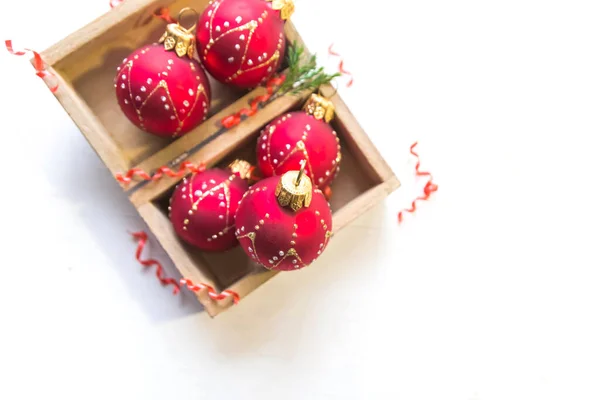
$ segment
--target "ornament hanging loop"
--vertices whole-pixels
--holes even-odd
[[[199,20],[199,16],[198,12],[194,9],[190,7],[186,7],[182,9],[181,9],[178,15],[177,20],[178,25],[188,32],[190,33],[197,28],[197,21]],[[188,28],[183,27],[182,25],[183,17],[186,13],[192,13],[195,22],[192,27]]]
[[[181,25],[182,17],[187,12],[193,12],[197,21],[199,17],[197,11],[189,7],[185,7],[179,13],[178,18],[178,22],[167,25],[166,30],[162,37],[160,38],[159,43],[163,43],[166,51],[174,50],[178,57],[182,57],[186,55],[191,59],[193,57],[195,50],[195,36],[192,31],[196,28],[196,23],[189,29],[185,28]]]
[[[298,175],[295,182],[295,186],[299,186],[302,180],[303,175],[305,166],[306,164],[306,160],[302,160],[300,163],[300,170],[298,171]]]

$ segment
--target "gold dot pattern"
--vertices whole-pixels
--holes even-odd
[[[268,15],[267,10],[263,11],[258,19],[249,21],[241,25],[228,29],[234,22],[225,21],[223,27],[214,25],[214,20],[219,8],[225,0],[211,2],[213,8],[208,11],[210,19],[205,27],[209,32],[209,43],[207,43],[202,55],[204,61],[206,61],[210,50],[214,45],[225,37],[240,32],[248,32],[247,37],[243,33],[240,37],[244,43],[244,50],[241,57],[238,70],[230,76],[226,78],[226,84],[248,72],[262,68],[268,65],[276,65],[280,59],[285,40],[283,34],[279,35],[277,48],[272,55],[262,54],[256,61],[248,58],[248,51],[256,30]],[[236,59],[236,57],[230,57],[228,62],[233,63]],[[236,17],[236,23],[241,22],[241,17]]]
[[[178,136],[182,129],[185,122],[199,105],[201,96],[203,97],[202,104],[205,120],[207,116],[209,99],[204,85],[200,83],[195,87],[188,89],[190,94],[193,95],[193,102],[184,101],[184,106],[189,109],[182,117],[173,99],[167,82],[164,78],[168,77],[169,73],[172,69],[172,60],[169,60],[164,70],[158,73],[159,78],[155,79],[151,77],[147,80],[146,84],[137,89],[141,92],[135,96],[131,83],[131,74],[138,60],[143,57],[152,48],[148,47],[137,54],[128,60],[124,60],[124,65],[119,67],[115,86],[121,85],[121,89],[125,84],[128,91],[129,98],[125,100],[125,104],[131,104],[136,113],[142,129],[145,129],[143,111],[148,102],[153,98],[160,95],[163,102],[165,110],[172,112],[171,120],[177,121],[177,127],[172,137]],[[197,71],[194,64],[189,62],[191,72]],[[150,90],[149,89],[155,81],[156,85]],[[145,96],[143,101],[141,95]]]

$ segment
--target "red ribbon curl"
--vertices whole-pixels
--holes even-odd
[[[339,53],[335,52],[333,49],[334,44],[333,43],[329,46],[328,51],[331,56],[332,56],[340,58],[340,60],[338,66],[338,72],[349,77],[349,81],[346,83],[346,87],[348,87],[348,88],[352,86],[354,80],[352,75],[349,71],[344,68],[344,61]]]
[[[251,184],[255,183],[259,181],[263,178],[261,174],[259,169],[255,166],[251,166],[249,171],[250,175],[248,179],[249,183]]]
[[[323,194],[328,201],[330,200],[333,194],[333,192],[330,186],[326,186],[322,191]]]
[[[180,292],[180,287],[177,281],[172,278],[168,278],[163,276],[163,268],[160,262],[154,259],[148,259],[144,260],[141,258],[141,254],[147,242],[148,238],[147,234],[143,231],[131,233],[134,239],[138,240],[138,246],[136,251],[135,256],[137,260],[141,265],[145,267],[149,267],[156,266],[156,276],[160,283],[164,286],[173,285],[173,294],[175,295]]]
[[[416,205],[417,201],[423,201],[428,200],[431,195],[438,190],[438,185],[433,183],[433,175],[429,172],[420,170],[420,159],[419,155],[415,152],[414,148],[417,146],[418,142],[415,142],[410,148],[410,153],[417,158],[417,162],[415,168],[416,176],[424,176],[429,177],[424,187],[423,191],[423,195],[419,196],[411,203],[411,207],[403,210],[398,213],[398,222],[402,222],[403,218],[403,213],[407,212],[412,213],[416,211]]]
[[[166,7],[160,7],[154,14],[155,17],[162,19],[168,23],[178,23],[175,19],[170,16],[169,9]]]
[[[164,277],[163,268],[160,262],[154,259],[142,259],[141,254],[147,243],[148,237],[144,231],[140,231],[131,234],[138,242],[138,246],[135,255],[138,262],[145,267],[149,267],[156,266],[156,276],[161,284],[164,286],[173,285],[173,294],[175,295],[180,292],[180,284],[186,287],[193,292],[199,292],[203,290],[207,290],[209,297],[214,300],[222,300],[231,297],[235,305],[238,304],[240,300],[239,295],[235,292],[230,290],[226,290],[218,294],[213,287],[207,284],[201,283],[196,284],[189,279],[181,279],[179,282],[172,278]]]
[[[140,180],[151,181],[157,181],[166,175],[166,176],[179,178],[191,173],[196,173],[205,171],[206,168],[204,164],[195,165],[189,161],[184,161],[180,166],[178,171],[174,171],[165,165],[161,167],[151,176],[140,168],[135,168],[128,170],[125,174],[119,173],[115,175],[116,180],[127,185],[131,183],[134,177],[140,178]]]
[[[47,77],[55,78],[54,74],[46,70],[46,65],[43,60],[40,54],[33,50],[25,48],[22,50],[14,50],[12,40],[5,40],[5,45],[9,53],[13,55],[19,56],[23,56],[29,53],[33,53],[34,61],[33,65],[36,71],[37,76],[43,79]],[[55,85],[50,87],[51,92],[54,93],[58,90],[58,83]]]
[[[258,108],[260,104],[268,101],[273,95],[277,87],[281,85],[285,80],[285,75],[279,75],[281,76],[271,78],[267,83],[266,87],[267,89],[267,94],[255,97],[250,102],[250,109],[244,108],[235,113],[224,118],[221,121],[222,126],[229,129],[237,125],[241,122],[241,117],[244,116],[250,117],[258,112]]]
[[[194,292],[199,292],[203,290],[207,290],[210,298],[214,300],[222,300],[227,298],[232,297],[234,304],[238,304],[240,300],[239,295],[235,292],[230,290],[226,290],[220,293],[217,293],[214,288],[209,285],[201,283],[196,284],[189,279],[181,279],[180,281],[181,285],[185,286],[190,290]]]

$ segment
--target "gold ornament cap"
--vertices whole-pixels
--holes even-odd
[[[281,177],[275,191],[278,202],[282,207],[290,207],[295,213],[303,207],[309,207],[312,199],[312,184],[310,178],[303,173],[305,163],[305,159],[301,165],[300,171],[288,171]]]
[[[331,101],[315,93],[313,93],[307,101],[303,107],[304,111],[310,115],[312,115],[318,120],[324,119],[328,123],[332,120],[335,114],[335,107]]]
[[[272,9],[280,11],[280,16],[283,21],[287,20],[291,17],[295,10],[295,6],[292,0],[266,0],[272,3]]]
[[[242,179],[247,180],[251,178],[253,168],[251,164],[244,160],[237,159],[228,166],[231,172],[238,175]]]
[[[174,50],[178,57],[182,57],[186,55],[191,59],[193,57],[195,49],[195,35],[193,31],[196,27],[196,23],[189,29],[183,27],[180,23],[182,16],[187,12],[191,12],[195,14],[195,20],[198,20],[199,16],[197,12],[193,9],[188,7],[181,10],[179,14],[177,23],[172,23],[167,25],[166,30],[162,37],[160,38],[159,43],[164,43],[164,49],[168,51]]]

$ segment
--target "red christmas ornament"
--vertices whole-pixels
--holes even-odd
[[[323,189],[331,183],[339,171],[339,167],[341,159],[341,148],[336,132],[324,120],[330,121],[333,116],[333,107],[330,102],[314,94],[305,107],[305,111],[293,112],[279,117],[266,126],[261,133],[257,145],[257,154],[258,166],[264,176],[280,175],[292,170],[298,170],[302,160],[306,160],[305,172],[319,188]],[[325,104],[328,108],[324,108],[319,104]]]
[[[238,244],[234,232],[234,218],[240,201],[248,188],[248,183],[244,180],[250,176],[250,164],[239,160],[230,165],[230,171],[218,169],[212,169],[197,173],[188,178],[184,178],[175,190],[171,198],[169,210],[169,217],[177,234],[185,241],[205,251],[223,251],[234,247]]]
[[[161,40],[165,45],[154,44],[140,48],[127,57],[117,69],[115,84],[117,99],[123,112],[131,122],[144,131],[163,137],[178,137],[188,132],[206,119],[210,102],[210,89],[207,77],[199,63],[191,58],[194,51],[195,36],[178,24],[168,24],[167,31]]]
[[[246,254],[269,270],[288,271],[306,267],[316,260],[326,247],[332,234],[332,215],[328,203],[320,190],[312,188],[311,180],[303,174],[298,185],[298,171],[291,171],[280,177],[270,177],[255,184],[244,196],[236,214],[236,236]]]
[[[242,88],[252,88],[265,81],[274,74],[282,62],[285,51],[284,23],[292,14],[294,6],[291,0],[215,0],[205,10],[199,20],[197,35],[201,60],[205,68],[216,80]]]

